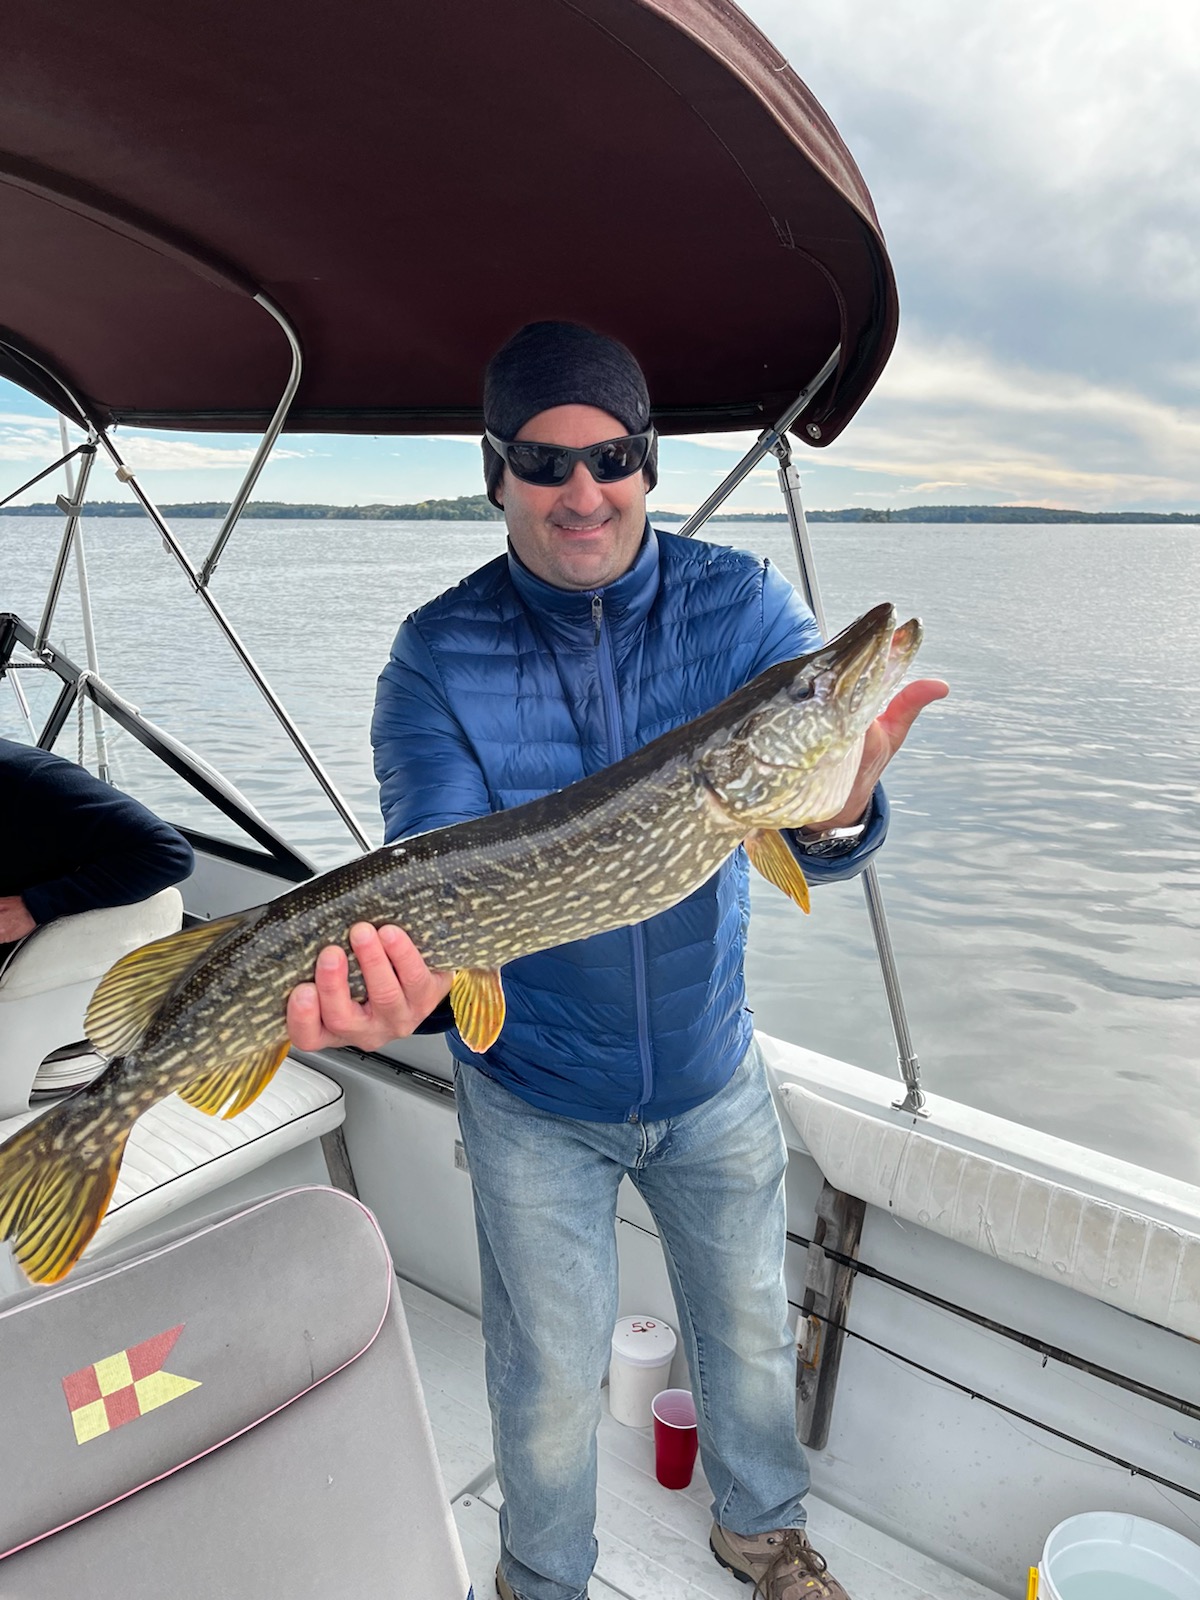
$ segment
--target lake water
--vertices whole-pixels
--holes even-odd
[[[890,839],[877,861],[916,1051],[928,1089],[1196,1183],[1200,1178],[1200,538],[1189,527],[813,525],[811,538],[831,629],[885,598],[926,621],[920,672],[949,679],[953,695],[924,713],[886,779],[894,810]],[[376,675],[403,615],[503,548],[500,524],[253,522],[238,528],[212,591],[375,841],[380,835],[367,731]],[[225,772],[283,834],[327,866],[353,852],[349,837],[147,522],[96,518],[85,526],[101,672],[118,690]],[[767,1031],[894,1077],[896,1052],[859,884],[822,887],[807,919],[767,885],[757,883],[748,981],[759,1024]],[[0,519],[0,605],[36,621],[62,527],[56,519]],[[118,779],[176,821],[212,820],[121,735],[113,756]],[[790,575],[795,571],[786,525],[716,524],[715,539],[766,553]],[[84,660],[73,568],[54,631],[62,649]],[[178,535],[195,562],[204,556],[217,524],[181,521]],[[14,695],[0,684],[0,733],[24,736]],[[48,707],[50,686],[28,671],[20,679],[40,709]],[[74,718],[57,748],[76,754]]]

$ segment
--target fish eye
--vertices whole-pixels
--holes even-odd
[[[799,703],[812,698],[815,692],[815,681],[810,678],[796,679],[789,685],[788,692],[789,700]]]

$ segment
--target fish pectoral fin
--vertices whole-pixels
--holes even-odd
[[[494,1044],[503,1026],[506,1008],[499,969],[458,969],[452,982],[450,996],[456,1024],[465,1043],[475,1052],[481,1054]]]
[[[245,913],[236,913],[146,944],[123,957],[110,968],[96,988],[85,1015],[85,1030],[90,1041],[100,1053],[111,1057],[127,1054],[135,1047],[171,991],[225,935],[245,921]]]
[[[807,883],[796,859],[779,831],[755,829],[744,841],[749,859],[762,876],[780,889],[806,913],[811,909]]]
[[[217,1115],[233,1096],[233,1103],[222,1112],[223,1120],[229,1120],[251,1105],[269,1082],[288,1053],[290,1042],[286,1039],[281,1043],[273,1042],[265,1048],[232,1064],[226,1064],[200,1074],[178,1092],[181,1098],[194,1107],[209,1115]]]
[[[101,1223],[114,1190],[132,1122],[114,1131],[112,1142],[90,1162],[85,1160],[79,1143],[71,1138],[71,1122],[86,1105],[86,1089],[22,1128],[0,1150],[0,1239],[10,1239],[15,1259],[30,1280],[45,1284],[58,1282],[72,1270]]]

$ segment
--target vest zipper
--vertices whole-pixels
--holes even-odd
[[[599,666],[610,760],[618,760],[626,755],[615,666],[610,637],[605,629],[602,594],[592,594],[591,607],[595,646],[599,653]],[[642,1070],[642,1099],[629,1110],[627,1121],[639,1123],[641,1109],[653,1096],[653,1074],[650,1049],[647,962],[644,928],[640,922],[629,929],[633,954],[633,968],[638,1047]]]

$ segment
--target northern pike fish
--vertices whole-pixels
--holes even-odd
[[[866,729],[904,674],[921,642],[916,619],[897,627],[894,608],[882,604],[808,656],[773,666],[708,711],[595,774],[532,802],[384,845],[249,910],[204,923],[142,947],[118,961],[99,983],[85,1018],[88,1037],[109,1063],[94,1081],[30,1123],[0,1147],[0,1230],[29,1279],[49,1284],[67,1276],[97,1229],[109,1204],[129,1132],[139,1116],[172,1091],[203,1112],[233,1117],[254,1101],[287,1054],[286,1001],[294,986],[312,977],[318,952],[329,943],[348,949],[357,995],[364,993],[347,934],[356,921],[404,927],[430,968],[455,973],[450,994],[457,1026],[471,1049],[482,1052],[494,1044],[505,1020],[501,968],[521,956],[641,921],[674,905],[703,883],[743,844],[753,865],[807,911],[808,895],[802,872],[778,830],[820,821],[842,808],[857,770]]]

